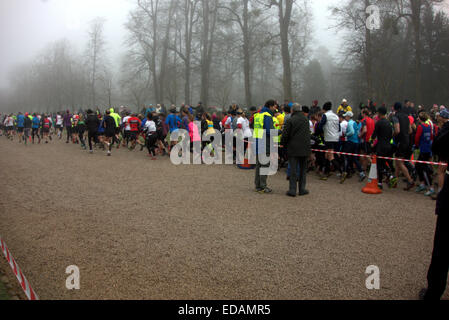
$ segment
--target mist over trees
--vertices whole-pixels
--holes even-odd
[[[329,8],[329,27],[333,26],[336,32],[344,35],[339,52],[330,52],[326,47],[313,47],[313,20],[309,0],[134,0],[134,8],[129,12],[126,24],[127,36],[120,59],[112,61],[107,49],[108,45],[103,32],[107,20],[99,18],[85,26],[86,44],[84,48],[76,48],[66,39],[51,43],[29,63],[18,66],[10,72],[10,88],[0,92],[0,110],[15,111],[49,111],[126,106],[136,111],[149,104],[197,104],[199,100],[206,106],[224,108],[234,102],[246,107],[259,106],[269,98],[299,102],[308,106],[315,99],[323,103],[329,99],[337,105],[343,97],[354,105],[371,99],[389,104],[406,98],[429,107],[434,103],[447,104],[449,100],[449,21],[447,14],[439,10],[440,0],[345,0],[335,7]],[[368,15],[365,8],[371,4],[377,5],[380,10],[380,30],[371,30],[365,27]]]
[[[346,32],[342,48],[341,79],[346,85],[346,89],[353,101],[360,101],[365,102],[369,98],[381,102],[392,103],[406,98],[428,107],[435,103],[442,104],[449,101],[449,39],[449,23],[448,16],[436,7],[442,0],[396,0],[386,1],[350,0],[337,7],[332,8],[338,30]],[[380,9],[380,30],[371,30],[366,27],[367,14],[364,9],[370,4],[376,4]]]

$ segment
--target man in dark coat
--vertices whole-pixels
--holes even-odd
[[[441,190],[438,195],[436,206],[437,223],[434,238],[434,244],[431,263],[427,274],[428,286],[427,290],[423,289],[420,293],[420,298],[426,300],[440,300],[446,288],[449,265],[449,171],[446,171],[444,182]],[[439,114],[442,126],[437,137],[434,140],[432,147],[432,153],[439,157],[440,162],[449,163],[449,112],[445,110]]]
[[[290,187],[287,196],[296,197],[297,187],[298,186],[300,196],[310,193],[305,189],[306,181],[307,161],[311,153],[311,145],[310,147],[311,136],[308,118],[302,113],[300,104],[294,104],[291,117],[284,126],[284,130],[282,134],[282,145],[287,148],[288,157],[291,170],[290,179]],[[299,172],[296,171],[299,163]]]

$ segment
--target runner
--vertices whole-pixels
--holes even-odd
[[[170,135],[181,128],[182,126],[182,121],[177,114],[176,108],[172,108],[170,111],[170,115],[168,115],[165,122],[169,127]],[[170,139],[170,144],[169,153],[170,153],[173,146],[177,144],[177,141],[171,141]]]
[[[11,113],[10,115],[6,117],[4,121],[4,125],[6,129],[6,137],[11,140],[13,140],[14,121],[14,120]]]
[[[80,144],[79,143],[78,126],[79,116],[78,114],[74,114],[72,117],[71,121],[72,125],[71,129],[72,139],[72,143],[76,144]]]
[[[153,117],[152,113],[148,113],[147,117],[147,121],[145,123],[144,132],[146,136],[146,140],[145,140],[149,155],[151,158],[151,160],[156,160],[156,154],[155,150],[157,139],[158,139],[156,125],[154,121],[153,122]]]
[[[157,135],[157,141],[156,143],[162,156],[164,156],[169,153],[168,152],[168,146],[166,142],[166,133],[164,133],[164,127],[165,123],[162,118],[162,114],[154,114],[153,117],[153,121],[155,122]]]
[[[384,157],[393,157],[393,150],[392,146],[391,141],[393,137],[393,129],[392,125],[388,119],[386,118],[387,110],[385,107],[379,107],[377,114],[379,119],[375,125],[374,131],[371,137],[371,141],[372,143],[371,148],[376,150],[376,155]],[[387,181],[391,187],[393,185],[389,182],[394,179],[393,172],[393,161],[379,158],[377,161],[377,165],[378,185],[380,189],[383,189],[383,179],[384,173],[387,173]],[[377,141],[376,143],[373,141]]]
[[[115,134],[113,138],[113,143],[117,143],[117,147],[115,148],[119,149],[120,147],[120,128],[121,118],[119,114],[114,111],[114,108],[110,108],[110,116],[114,119],[115,123]]]
[[[418,124],[414,142],[415,148],[419,148],[419,152],[420,151],[418,160],[423,161],[432,161],[432,143],[434,139],[434,130],[433,126],[429,122],[429,117],[426,112],[423,111],[418,114]],[[415,191],[419,193],[426,191],[425,194],[427,196],[433,196],[435,193],[433,185],[433,169],[429,164],[416,163],[416,169],[419,176],[420,184]]]
[[[17,129],[18,133],[19,143],[22,143],[24,130],[24,126],[25,116],[20,112],[19,111],[17,118]]]
[[[128,147],[129,146],[130,134],[131,129],[129,124],[128,121],[131,117],[131,114],[128,112],[126,112],[126,116],[123,119],[122,126],[123,124],[123,137],[122,146],[125,147],[125,146]]]
[[[141,125],[141,121],[134,112],[128,119],[126,123],[130,127],[129,136],[129,141],[131,141],[131,147],[129,147],[129,150],[134,150],[136,146],[138,136],[140,127]]]
[[[58,112],[56,116],[56,127],[57,135],[60,141],[62,139],[62,135],[64,126],[64,120],[60,112]]]
[[[107,147],[107,155],[111,157],[111,152],[113,141],[113,139],[116,135],[116,129],[117,127],[115,119],[111,116],[111,111],[107,109],[103,124],[105,129],[105,137],[104,142]]]
[[[338,143],[340,135],[340,125],[338,116],[332,111],[332,103],[327,101],[323,106],[324,113],[322,117],[321,121],[318,127],[320,132],[324,133],[324,138],[326,150],[333,151],[338,151]],[[325,156],[326,161],[325,164],[325,175],[321,176],[321,180],[326,180],[332,175],[330,166],[333,164],[335,169],[341,172],[340,164],[336,159],[333,153],[326,153]]]
[[[98,140],[98,147],[104,150],[105,144],[104,146],[105,136],[105,128],[103,115],[100,113],[98,113],[98,116],[99,124],[97,132]]]
[[[354,154],[358,154],[359,145],[358,128],[357,123],[353,119],[353,114],[350,110],[344,114],[344,116],[347,122],[346,130],[345,134],[346,138],[344,152]],[[355,165],[359,173],[359,181],[361,182],[367,177],[361,166],[359,160],[358,156],[345,156],[344,158],[345,160],[344,171],[342,175],[340,183],[344,183],[346,179],[352,170]]]
[[[92,141],[93,140],[97,145],[98,141],[98,129],[100,125],[100,121],[98,117],[93,112],[90,108],[87,112],[86,127],[87,127],[88,135],[89,153],[93,154]]]
[[[364,108],[362,111],[362,115],[363,117],[361,123],[361,130],[359,134],[361,146],[361,150],[363,155],[371,155],[371,147],[370,140],[375,128],[375,124],[374,120],[370,116],[370,112],[368,108]],[[367,170],[369,163],[369,158],[363,157],[362,156],[361,163],[363,170]]]
[[[86,150],[85,139],[84,141],[84,136],[86,129],[86,125],[84,119],[84,117],[82,113],[80,113],[79,116],[77,126],[78,136],[81,143],[81,147],[85,150]]]
[[[25,112],[24,123],[24,141],[25,145],[27,145],[29,137],[31,136],[32,120],[27,112],[26,114]]]
[[[38,140],[39,145],[41,141],[41,138],[39,134],[40,120],[37,114],[35,113],[33,114],[32,125],[32,142],[34,145],[35,141],[35,136],[37,136],[39,141]]]
[[[402,172],[407,180],[407,186],[403,189],[407,191],[411,190],[415,185],[415,184],[409,172],[402,159],[410,159],[410,135],[412,132],[410,121],[408,117],[402,110],[402,105],[400,102],[396,102],[393,108],[394,114],[393,118],[394,128],[394,136],[396,140],[397,144],[396,158],[399,160],[395,160],[396,172],[396,180],[393,184],[393,188],[397,186],[397,177],[399,177],[399,173]]]
[[[69,143],[69,138],[72,137],[72,115],[71,115],[69,110],[67,110],[66,113],[63,118],[63,124],[66,129],[67,135],[67,139],[66,143]]]
[[[45,114],[44,114],[41,119],[41,123],[42,133],[43,139],[45,139],[45,143],[48,144],[50,130],[52,122],[51,123],[51,118]]]

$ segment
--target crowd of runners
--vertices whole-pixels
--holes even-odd
[[[385,104],[377,106],[375,102],[368,100],[367,104],[360,103],[356,116],[352,108],[344,98],[334,114],[332,102],[326,102],[321,108],[315,100],[310,107],[302,105],[302,111],[309,120],[311,137],[312,154],[305,169],[309,172],[315,171],[319,178],[325,181],[335,174],[341,184],[356,175],[361,183],[365,180],[371,164],[371,158],[362,155],[374,155],[393,158],[397,160],[377,159],[377,165],[379,188],[383,188],[384,183],[390,188],[397,188],[399,177],[403,177],[406,192],[413,189],[418,193],[435,198],[443,183],[445,168],[404,160],[440,161],[432,155],[432,143],[440,128],[447,124],[449,112],[444,106],[434,105],[429,111],[421,106],[416,109],[412,102],[406,100],[404,104],[398,102],[389,108]],[[113,148],[127,148],[132,151],[139,147],[141,152],[146,148],[149,156],[153,161],[158,156],[169,155],[174,142],[170,142],[170,134],[179,129],[185,129],[189,134],[190,142],[201,141],[201,135],[240,129],[242,133],[233,138],[242,139],[246,151],[249,141],[253,136],[255,114],[260,112],[262,108],[253,107],[244,110],[234,103],[226,112],[206,112],[200,102],[196,107],[183,105],[178,109],[173,105],[166,114],[165,107],[160,105],[144,108],[138,113],[130,112],[127,108],[100,110],[85,110],[75,113],[69,111],[50,113],[21,113],[0,115],[0,135],[23,144],[46,144],[54,140],[63,140],[67,143],[77,144],[92,154],[94,149],[103,150],[110,157]],[[272,116],[272,129],[279,130],[278,145],[279,169],[288,165],[288,153],[281,144],[282,133],[285,123],[291,118],[293,103],[284,100],[284,104],[276,103]],[[210,143],[202,142],[202,148],[212,148]],[[338,151],[355,155],[339,155]],[[288,180],[290,168],[287,168]]]

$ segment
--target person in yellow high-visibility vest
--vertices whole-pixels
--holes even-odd
[[[120,125],[121,119],[122,119],[120,115],[114,111],[114,108],[110,108],[110,115],[115,121],[116,126],[115,131],[115,135],[113,138],[112,143],[116,142],[117,144],[117,149],[119,149],[120,145],[120,137],[119,139],[120,131]]]
[[[279,122],[279,121],[275,115],[273,118],[273,125],[274,129],[279,130],[280,130],[280,126],[281,126]],[[275,138],[273,138],[275,143],[279,143],[280,141],[280,135],[279,135]]]
[[[256,165],[255,180],[256,192],[263,194],[268,193],[272,193],[271,189],[267,187],[267,175],[262,175],[260,171],[262,167],[263,168],[268,168],[270,163],[264,164],[260,163],[259,155],[263,152],[265,152],[268,158],[270,155],[270,136],[271,138],[270,130],[274,129],[273,122],[273,115],[275,111],[276,107],[276,103],[274,100],[270,100],[265,103],[265,105],[259,113],[254,114],[254,126],[253,137],[256,142]],[[264,147],[262,144],[265,144],[265,151],[263,151]]]

